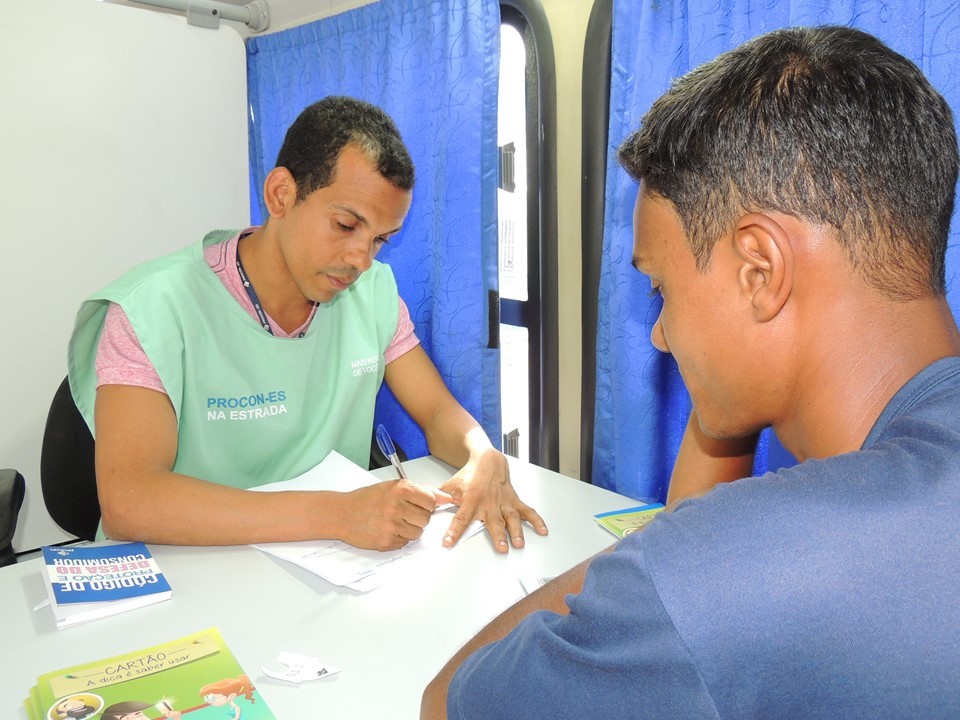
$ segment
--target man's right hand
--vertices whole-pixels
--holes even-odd
[[[451,502],[453,497],[435,488],[413,484],[405,480],[392,480],[365,487],[346,493],[344,499],[347,509],[341,537],[344,541],[357,547],[384,551],[397,549],[420,537],[433,512],[438,506]]]

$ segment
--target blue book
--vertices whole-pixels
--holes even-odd
[[[42,546],[44,562],[45,583],[58,628],[110,615],[168,599],[171,595],[170,585],[146,545],[141,542],[97,544],[61,547],[55,546]]]

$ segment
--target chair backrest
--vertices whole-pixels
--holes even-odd
[[[374,470],[380,468],[391,466],[391,461],[383,452],[379,447],[376,438],[376,432],[374,432],[371,444],[371,449],[368,470]],[[409,460],[406,454],[400,445],[394,441],[395,450],[397,451],[398,459],[402,462]]]
[[[64,378],[55,394],[47,417],[42,444],[40,468],[42,494],[48,513],[62,529],[82,539],[94,540],[100,519],[100,509],[97,492],[94,456],[94,440],[73,399],[67,378]]]
[[[12,542],[16,529],[19,514],[25,495],[25,481],[21,473],[13,469],[0,469],[0,568],[9,565],[16,563],[16,557],[12,546]]]

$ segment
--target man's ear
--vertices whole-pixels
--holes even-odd
[[[771,321],[782,309],[791,294],[794,268],[794,254],[790,235],[784,227],[769,215],[762,213],[748,213],[740,218],[735,228],[734,241],[739,262],[738,281],[741,291],[750,300],[756,321],[763,322]]]
[[[296,203],[297,185],[295,179],[286,167],[276,167],[268,174],[264,183],[264,203],[271,217],[283,217],[290,208]]]

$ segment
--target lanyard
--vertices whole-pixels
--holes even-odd
[[[241,281],[252,304],[259,320],[262,326],[269,334],[274,335],[272,328],[267,315],[263,309],[252,283],[246,274],[240,258],[239,247],[236,254],[236,265]],[[305,331],[301,331],[297,337],[302,339],[305,335]]]
[[[244,270],[240,257],[239,248],[238,249],[236,259],[236,264],[241,281],[252,304],[259,320],[263,328],[272,335],[274,334],[268,318],[260,303],[259,299],[255,291]]]

